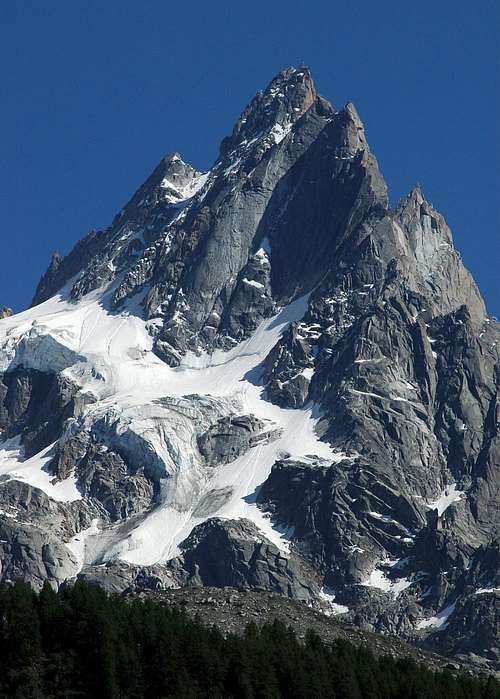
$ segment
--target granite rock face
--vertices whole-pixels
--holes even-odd
[[[65,420],[72,415],[75,409],[74,396],[79,388],[61,373],[51,374],[21,367],[16,368],[3,374],[0,385],[0,428],[6,437],[21,435],[21,441],[24,445],[25,457],[35,454],[55,441],[60,435]]]
[[[39,529],[31,525],[11,524],[8,520],[0,519],[0,553],[1,569],[0,574],[3,580],[22,580],[31,584],[37,588],[41,588],[46,579],[56,586],[74,574],[75,565],[64,545],[44,529]]]
[[[456,252],[449,227],[417,186],[392,210],[385,182],[367,143],[364,126],[351,102],[338,111],[318,94],[307,67],[282,71],[245,108],[209,172],[200,172],[175,153],[165,157],[104,232],[91,231],[64,259],[56,252],[37,289],[31,310],[14,317],[3,312],[0,324],[0,470],[1,580],[20,576],[38,586],[45,577],[56,585],[77,575],[118,591],[206,585],[268,590],[318,606],[367,630],[395,634],[431,649],[464,658],[473,655],[490,667],[498,663],[500,438],[498,322],[487,314],[477,286]]]
[[[265,422],[253,416],[244,415],[235,417],[224,417],[215,423],[205,432],[198,437],[198,447],[207,464],[215,467],[222,464],[230,463],[253,447],[276,436],[276,432],[268,429]]]
[[[298,559],[286,556],[273,544],[264,540],[253,522],[246,520],[221,520],[213,518],[194,529],[182,545],[182,555],[177,559],[173,559],[169,566],[181,585],[222,587],[227,585],[243,589],[253,589],[268,590],[296,599],[307,601],[313,600],[319,591],[310,570]]]

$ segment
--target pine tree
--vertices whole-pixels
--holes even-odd
[[[499,699],[499,683],[491,677],[486,681],[465,677],[456,677],[448,672],[433,672],[409,659],[375,658],[370,651],[340,640],[327,644],[312,632],[307,633],[305,643],[300,643],[292,629],[278,621],[259,627],[250,623],[243,636],[223,635],[216,628],[206,628],[199,619],[191,619],[184,613],[150,600],[129,600],[80,583],[55,593],[47,584],[37,596],[26,585],[0,586],[0,698],[33,699],[55,698],[154,699],[161,697],[224,699],[230,698],[247,699],[388,699]]]

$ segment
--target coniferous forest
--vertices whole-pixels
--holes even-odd
[[[277,621],[260,628],[249,624],[244,637],[224,636],[217,629],[205,627],[179,610],[168,608],[154,600],[126,599],[80,583],[55,593],[47,584],[38,595],[23,584],[0,587],[0,696],[19,699],[92,697],[120,699],[175,697],[185,699],[204,697],[266,698],[399,699],[495,699],[500,696],[499,685],[493,678],[483,680],[452,676],[448,671],[436,673],[417,664],[410,659],[376,658],[367,650],[342,641],[326,644],[311,632],[302,645],[290,629]]]

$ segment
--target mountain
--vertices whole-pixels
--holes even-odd
[[[368,630],[397,635],[432,650],[498,667],[500,569],[498,344],[499,324],[487,314],[478,288],[454,248],[450,229],[416,186],[393,210],[389,206],[385,182],[367,143],[363,125],[352,103],[339,110],[318,94],[307,67],[282,71],[244,110],[209,172],[199,172],[176,153],[165,157],[105,231],[90,231],[64,259],[56,252],[36,291],[32,309],[0,320],[0,432],[0,582],[22,578],[39,588],[47,578],[55,587],[76,576],[112,590],[142,590],[205,585],[282,593]]]

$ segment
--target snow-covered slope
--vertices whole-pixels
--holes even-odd
[[[285,453],[297,457],[312,455],[332,460],[343,458],[318,438],[316,428],[320,418],[319,411],[312,403],[301,409],[281,408],[267,401],[259,378],[264,360],[290,322],[301,318],[307,306],[307,297],[298,299],[261,324],[250,338],[229,351],[218,350],[211,354],[188,354],[177,368],[170,368],[152,352],[152,341],[146,322],[132,312],[138,306],[132,302],[119,313],[111,313],[108,306],[114,290],[113,284],[109,289],[92,292],[76,303],[65,300],[66,291],[34,308],[7,319],[0,326],[0,343],[6,371],[18,366],[44,372],[49,367],[56,367],[79,385],[79,392],[91,395],[92,399],[77,419],[89,429],[95,423],[104,419],[120,425],[115,429],[134,433],[162,463],[162,501],[126,534],[120,530],[88,533],[96,540],[103,535],[103,544],[87,541],[89,552],[86,563],[96,563],[118,557],[135,564],[149,565],[163,562],[178,554],[178,544],[187,537],[195,525],[213,516],[231,519],[245,517],[253,521],[266,537],[286,552],[288,545],[284,536],[257,507],[251,496],[267,477],[275,461]],[[159,401],[167,397],[192,397],[196,395],[217,398],[209,410],[215,417],[253,415],[265,421],[280,434],[267,444],[266,439],[235,460],[215,470],[204,465],[193,443],[196,427],[188,417],[181,430]],[[1,472],[40,488],[55,500],[71,501],[79,497],[73,473],[55,484],[45,469],[54,448],[53,444],[25,461],[16,441],[12,449],[6,443],[2,452]],[[220,506],[212,508],[209,515],[196,515],[199,504],[215,493],[223,491],[227,494]],[[131,453],[140,446],[131,443]]]

